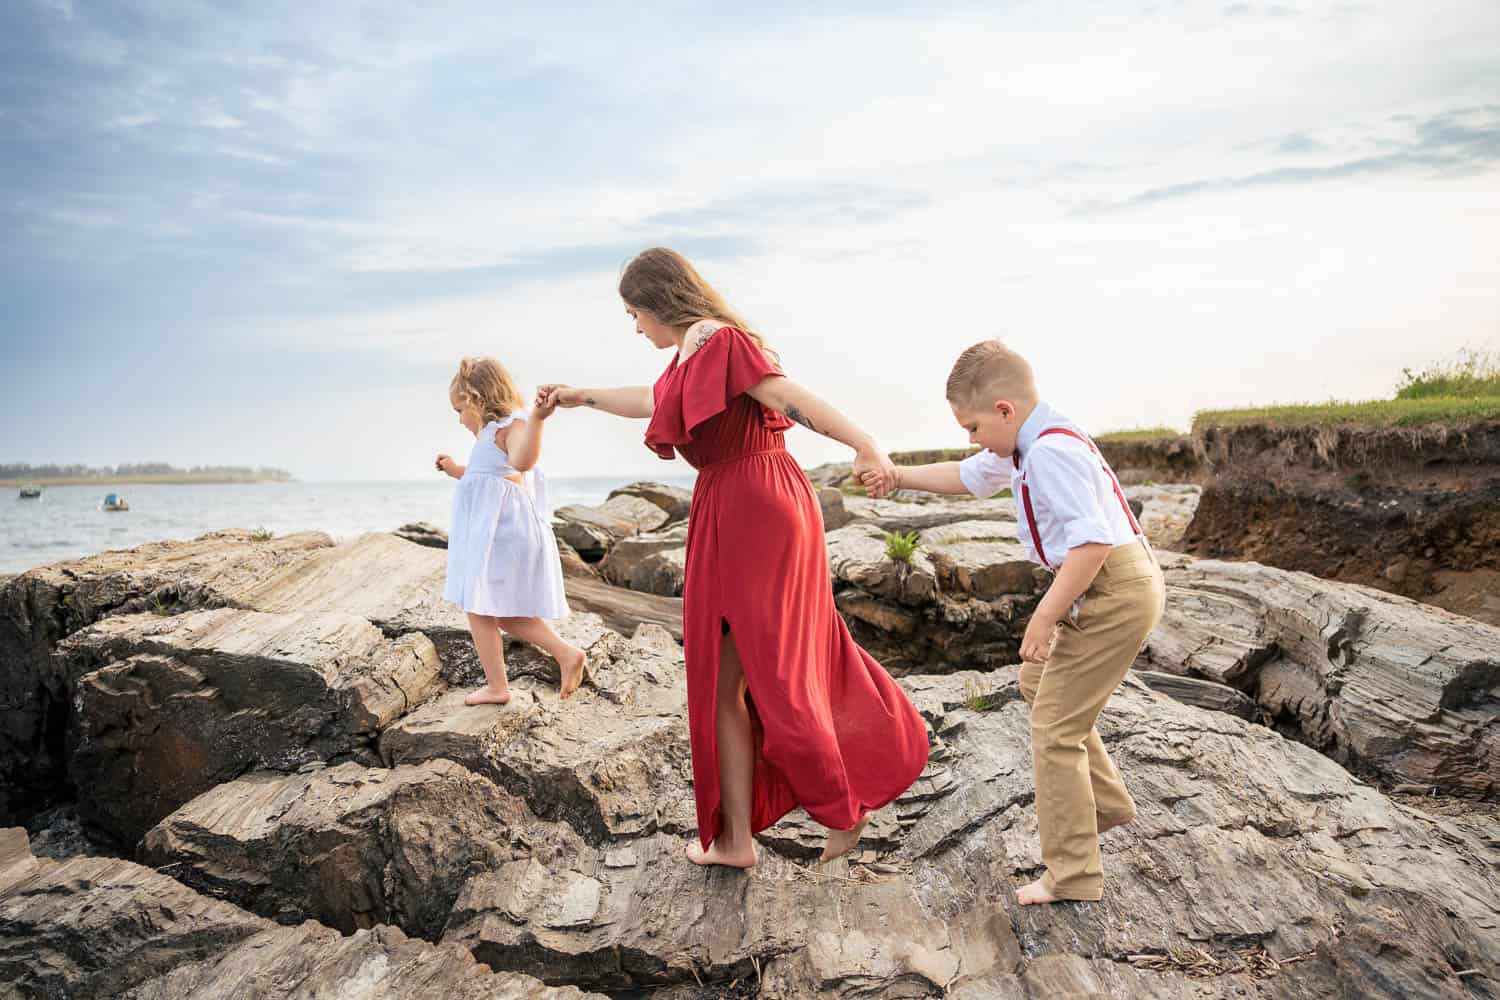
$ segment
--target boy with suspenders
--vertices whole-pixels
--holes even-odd
[[[1135,807],[1093,724],[1163,613],[1165,592],[1161,571],[1108,463],[1087,436],[1039,398],[1029,364],[998,341],[978,342],[961,354],[949,377],[946,394],[957,420],[983,450],[963,461],[897,468],[893,477],[868,472],[864,483],[874,497],[898,488],[987,497],[1009,485],[1017,501],[1020,539],[1032,558],[1056,574],[1033,614],[1021,644],[1020,688],[1031,709],[1034,776],[1044,875],[1016,893],[1021,904],[1101,899],[1103,879],[1098,833],[1133,820]]]

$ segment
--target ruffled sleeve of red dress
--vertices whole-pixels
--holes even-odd
[[[694,429],[727,409],[734,400],[768,376],[784,374],[746,333],[736,327],[726,326],[719,330],[685,362],[675,359],[654,386],[654,411],[645,436],[645,443],[663,458],[674,458],[674,447],[690,443]],[[794,425],[788,418],[757,403],[764,427],[783,432]]]

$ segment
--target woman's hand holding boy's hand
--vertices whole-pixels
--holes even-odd
[[[884,498],[900,486],[900,474],[899,467],[892,465],[888,470],[877,469],[864,472],[860,478],[870,497],[877,499]]]
[[[890,491],[883,484],[894,481],[896,474],[895,467],[888,455],[872,444],[856,453],[852,475],[870,490],[872,496],[879,496]],[[876,493],[875,489],[882,489],[881,493]]]

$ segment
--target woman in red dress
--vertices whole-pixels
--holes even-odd
[[[679,253],[658,247],[637,255],[622,274],[619,291],[638,332],[658,348],[678,351],[655,385],[586,390],[557,384],[540,387],[537,405],[587,406],[625,417],[649,418],[645,443],[666,460],[679,453],[699,470],[689,517],[684,590],[684,641],[698,837],[687,852],[693,862],[748,868],[757,860],[753,836],[799,805],[829,830],[823,860],[846,854],[858,840],[869,812],[891,802],[915,780],[927,762],[926,726],[900,687],[852,638],[833,601],[820,505],[806,475],[784,447],[783,436],[794,421],[855,449],[855,476],[891,465],[872,438],[823,401],[785,376],[760,341]]]

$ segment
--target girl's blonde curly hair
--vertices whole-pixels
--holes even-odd
[[[450,382],[450,399],[460,408],[471,407],[479,412],[484,423],[503,419],[524,406],[524,401],[519,389],[508,371],[498,362],[490,358],[466,358],[461,359],[458,371]]]

